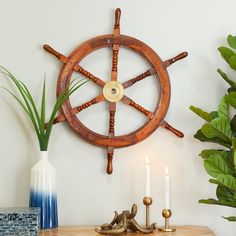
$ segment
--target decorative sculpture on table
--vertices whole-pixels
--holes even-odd
[[[60,94],[65,87],[70,82],[73,72],[77,72],[83,75],[99,86],[103,90],[99,95],[87,102],[77,107],[72,108],[70,100],[63,104],[62,109],[62,113],[55,119],[54,123],[67,121],[72,129],[82,138],[89,143],[99,146],[107,148],[107,159],[108,157],[107,173],[111,174],[113,170],[112,161],[115,148],[121,148],[136,144],[149,136],[160,126],[165,128],[172,132],[178,137],[183,137],[183,133],[177,130],[167,123],[164,119],[168,109],[170,100],[170,83],[168,74],[166,68],[175,62],[187,56],[187,52],[184,52],[175,57],[165,61],[161,60],[154,50],[144,43],[132,37],[120,34],[120,22],[121,10],[116,8],[115,15],[115,21],[113,34],[104,35],[93,38],[83,43],[74,50],[68,57],[63,55],[56,51],[48,45],[44,45],[44,49],[58,58],[64,64],[59,75],[57,87],[57,94]],[[121,84],[118,80],[118,58],[119,50],[122,46],[140,54],[150,65],[150,69],[139,75]],[[141,106],[125,95],[125,89],[146,78],[154,74],[159,92],[159,97],[157,100],[156,107],[154,112],[148,110]],[[94,51],[104,47],[108,47],[112,48],[113,54],[111,66],[111,81],[107,83],[86,70],[79,65],[80,61],[89,54]],[[89,107],[103,101],[109,102],[109,112],[110,116],[109,123],[108,135],[103,135],[96,133],[85,126],[76,116],[76,114]],[[130,106],[142,113],[147,117],[147,122],[141,127],[135,131],[125,135],[115,136],[115,118],[117,103],[121,102]]]
[[[115,215],[113,220],[108,224],[103,224],[100,229],[95,228],[95,231],[101,234],[114,235],[118,235],[126,232],[129,230],[136,232],[141,232],[146,234],[151,233],[157,228],[156,223],[154,223],[148,228],[140,226],[135,220],[134,217],[136,216],[137,212],[137,206],[135,203],[132,207],[131,212],[129,210],[125,210],[120,214],[118,214],[115,210]]]

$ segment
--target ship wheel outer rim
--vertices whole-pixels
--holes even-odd
[[[121,148],[133,145],[140,142],[148,137],[159,127],[165,116],[169,107],[171,87],[168,73],[164,66],[162,61],[156,52],[150,47],[138,39],[126,35],[114,36],[111,34],[96,37],[86,41],[73,50],[69,57],[68,62],[62,66],[58,79],[57,86],[57,95],[59,95],[65,88],[70,81],[73,71],[74,73],[73,67],[89,54],[94,51],[104,47],[112,47],[113,44],[119,44],[137,52],[147,60],[153,67],[155,69],[158,76],[155,75],[160,85],[159,92],[160,92],[159,101],[156,106],[153,118],[145,123],[145,124],[131,133],[110,138],[107,136],[95,132],[86,127],[71,111],[72,108],[69,99],[62,105],[61,110],[70,126],[74,132],[87,142],[97,146],[106,147],[111,146],[117,148]],[[97,47],[93,47],[94,43]]]

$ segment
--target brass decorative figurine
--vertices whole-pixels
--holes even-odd
[[[152,203],[152,198],[150,197],[144,197],[143,199],[143,203],[146,207],[146,226],[147,228],[150,227],[150,206]]]
[[[152,233],[157,227],[156,223],[154,223],[149,227],[143,227],[138,224],[134,218],[136,216],[137,212],[137,205],[133,204],[131,211],[131,213],[129,210],[125,210],[120,214],[118,214],[115,210],[115,215],[113,221],[112,219],[111,223],[101,225],[101,229],[95,228],[96,232],[101,234],[108,235],[119,235],[125,233],[129,230],[136,232],[141,232],[145,234]]]
[[[177,230],[174,228],[170,228],[169,223],[169,218],[171,217],[172,213],[170,209],[165,209],[162,211],[162,215],[165,219],[165,224],[164,228],[159,228],[158,230],[162,232],[173,232]]]

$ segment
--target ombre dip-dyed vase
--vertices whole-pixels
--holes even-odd
[[[54,167],[50,163],[48,159],[48,151],[41,151],[39,160],[31,170],[31,175],[30,198],[30,207],[39,207],[41,212],[40,217],[40,221],[41,229],[50,229],[58,227],[58,214],[57,207],[56,184],[56,172]]]

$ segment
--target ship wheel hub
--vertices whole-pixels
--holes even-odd
[[[107,83],[106,83],[104,87],[103,88],[103,94],[105,98],[108,102],[118,102],[123,98],[124,94],[124,88],[121,83],[120,83],[117,81],[111,81]]]

